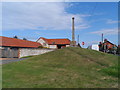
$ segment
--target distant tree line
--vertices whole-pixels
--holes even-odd
[[[15,35],[13,38],[19,39],[18,36]],[[28,40],[25,38],[23,38],[23,40]]]

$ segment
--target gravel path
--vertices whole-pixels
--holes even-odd
[[[6,64],[19,61],[27,59],[28,58],[21,58],[19,59],[17,58],[15,59],[4,60],[0,60],[0,66],[2,64]]]

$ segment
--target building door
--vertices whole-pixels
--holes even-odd
[[[57,48],[60,49],[61,49],[61,45],[57,45]]]
[[[66,47],[66,45],[57,45],[57,48],[60,49]]]

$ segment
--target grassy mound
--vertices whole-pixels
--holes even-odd
[[[118,73],[117,69],[119,68],[112,68],[111,70],[111,67],[117,66],[118,62],[118,57],[113,55],[111,55],[96,51],[92,50],[85,49],[74,47],[68,47],[70,48],[66,48],[58,50],[44,54],[32,57],[26,60],[21,61],[3,65],[3,88],[9,88],[7,87],[14,88],[117,88],[118,86],[118,79],[117,75]],[[112,72],[112,74],[109,73]]]

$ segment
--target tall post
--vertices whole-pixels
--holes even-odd
[[[74,21],[74,17],[72,17],[72,37],[71,46],[74,47],[76,46],[75,38],[75,34]]]
[[[78,44],[79,42],[79,34],[78,36]]]
[[[72,17],[72,41],[74,42],[75,41],[74,30],[74,17]]]
[[[102,35],[102,46],[104,53],[105,51],[105,42],[103,40],[103,32]]]
[[[103,32],[102,34],[102,44],[103,42]]]

